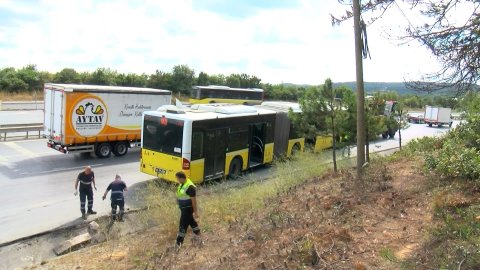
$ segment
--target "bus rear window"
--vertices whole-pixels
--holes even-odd
[[[176,156],[181,156],[182,151],[183,129],[183,121],[179,120],[169,119],[153,116],[146,115],[144,120],[143,135],[143,148],[154,151]]]

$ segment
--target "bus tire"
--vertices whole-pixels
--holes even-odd
[[[102,158],[107,158],[111,155],[112,151],[112,147],[110,143],[105,142],[97,145],[95,152],[97,156],[97,157]]]
[[[291,151],[291,155],[293,156],[297,153],[301,151],[301,147],[299,143],[298,142],[294,144]]]
[[[128,147],[127,143],[123,142],[118,142],[113,145],[113,154],[116,156],[124,156],[128,151]]]
[[[242,167],[243,163],[241,158],[239,157],[235,157],[231,162],[229,168],[229,177],[233,179],[237,178],[241,175],[242,171]]]

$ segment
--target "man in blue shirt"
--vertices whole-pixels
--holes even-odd
[[[124,181],[122,181],[120,176],[117,174],[114,181],[110,183],[105,192],[103,196],[103,200],[105,200],[108,193],[111,189],[111,199],[112,217],[112,221],[119,220],[117,221],[123,222],[124,208],[125,203],[124,200],[124,191],[127,191],[127,187]],[[118,216],[117,215],[117,206],[120,210]]]

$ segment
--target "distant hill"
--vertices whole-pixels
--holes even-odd
[[[418,92],[412,89],[408,89],[404,82],[365,82],[365,91],[368,93],[383,91],[396,91],[400,95],[411,94],[415,94],[422,95],[427,93]],[[352,81],[353,82],[340,82],[332,84],[334,87],[345,86],[354,90],[356,89],[356,82]],[[307,87],[311,85],[299,85],[288,83],[284,83],[285,86],[292,86]],[[439,92],[435,94],[442,94]]]
[[[368,93],[383,91],[396,91],[399,95],[412,94],[423,94],[407,88],[404,82],[366,82],[364,83],[365,87],[365,91]],[[338,83],[334,83],[334,87],[345,86],[355,90],[356,88],[356,82],[340,82]]]

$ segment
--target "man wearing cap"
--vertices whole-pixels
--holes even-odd
[[[180,248],[183,243],[185,236],[187,230],[190,225],[194,234],[194,241],[198,244],[202,244],[200,237],[200,229],[195,219],[198,218],[198,211],[196,197],[196,188],[192,181],[188,179],[185,173],[180,171],[176,173],[176,178],[180,185],[178,186],[176,194],[178,203],[181,213],[179,228],[179,231],[177,235],[175,247]]]
[[[75,191],[74,195],[80,194],[80,207],[83,219],[85,220],[87,219],[85,209],[86,200],[88,200],[88,210],[87,214],[97,214],[93,209],[93,196],[92,183],[95,190],[97,190],[94,177],[94,173],[89,165],[84,168],[84,171],[79,174],[75,182]]]
[[[111,199],[112,217],[112,221],[119,220],[117,221],[123,222],[124,208],[125,203],[124,200],[124,191],[127,191],[127,187],[124,181],[122,181],[121,177],[117,174],[114,181],[110,183],[105,192],[102,198],[105,200],[108,193],[111,189]],[[119,213],[117,217],[117,214],[117,206],[119,209]]]

